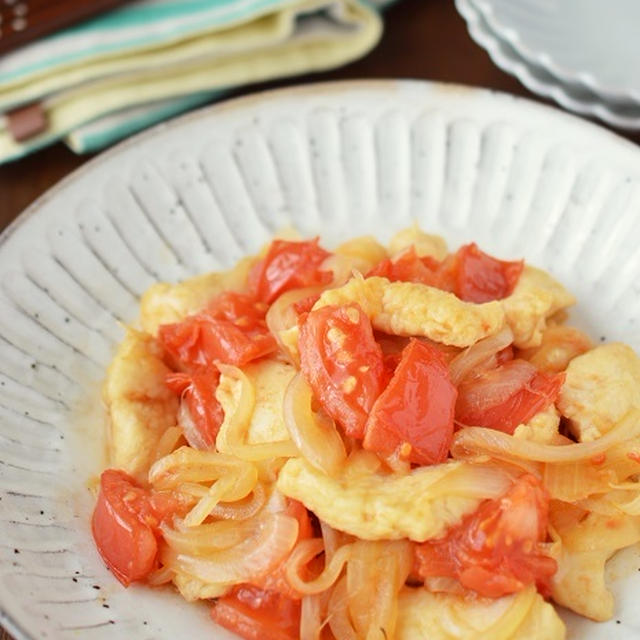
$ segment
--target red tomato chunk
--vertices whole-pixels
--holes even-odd
[[[299,346],[302,372],[316,397],[326,412],[342,426],[348,436],[362,438],[367,417],[382,389],[386,378],[382,351],[375,339],[370,321],[358,304],[339,306],[325,306],[300,317]]]
[[[454,428],[454,410],[458,391],[451,382],[447,362],[438,348],[413,338],[402,352],[401,359],[388,385],[374,404],[366,425],[363,448],[388,455],[398,451],[401,457],[415,463],[424,465],[442,462],[447,458]]]
[[[501,261],[481,251],[474,242],[463,246],[454,254],[450,255],[441,262],[429,256],[418,257],[413,246],[394,258],[383,260],[366,275],[371,276],[383,276],[393,281],[416,282],[455,293],[460,299],[471,302],[480,303],[504,298],[511,294],[517,283],[524,267],[523,261]]]
[[[178,372],[167,375],[166,382],[168,388],[178,395],[182,396],[182,401],[185,402],[192,422],[192,427],[187,428],[183,425],[186,438],[190,446],[201,450],[214,449],[217,435],[224,418],[224,411],[216,398],[215,393],[219,380],[220,372],[212,366],[201,371],[197,371],[191,374]]]
[[[139,486],[129,475],[122,471],[110,469],[102,472],[100,490],[92,521],[92,532],[98,551],[107,565],[120,582],[126,586],[135,581],[144,580],[156,566],[157,545],[156,534],[160,522],[175,513],[183,511],[184,507],[179,500],[169,493],[153,494]]]
[[[474,242],[460,248],[456,255],[456,295],[463,300],[476,303],[481,303],[504,298],[511,294],[517,283],[524,267],[523,260],[513,262],[501,261],[481,251]]]
[[[332,272],[320,270],[320,266],[331,253],[318,246],[318,238],[308,241],[300,241],[296,242],[280,240],[274,240],[271,244],[266,256],[254,265],[250,272],[248,280],[250,293],[257,299],[270,304],[283,293],[292,289],[328,284],[332,278]]]
[[[446,288],[442,279],[441,262],[429,256],[419,257],[412,246],[393,259],[387,258],[378,263],[367,275],[367,277],[378,276],[385,277],[391,281],[397,281],[421,283],[438,288]]]
[[[276,341],[267,328],[265,317],[267,305],[244,294],[226,292],[217,297],[201,312],[188,317],[180,323],[161,325],[158,332],[158,338],[168,354],[174,359],[176,368],[191,370],[209,366],[215,361],[242,366],[255,359],[268,355],[276,350]]]
[[[266,590],[250,585],[239,585],[233,589],[231,593],[218,599],[211,609],[211,617],[215,622],[246,640],[298,640],[299,636],[300,616],[301,605],[299,600],[295,600],[273,591]]]
[[[416,570],[422,578],[439,576],[455,578],[465,587],[487,597],[496,598],[519,591],[532,584],[536,584],[541,593],[547,597],[550,593],[550,581],[557,569],[556,561],[544,554],[541,544],[545,541],[547,533],[549,495],[538,479],[531,475],[526,475],[519,478],[501,498],[484,501],[476,512],[465,517],[461,523],[449,529],[445,537],[434,541],[428,541],[416,547]]]
[[[465,380],[458,387],[459,394],[456,406],[456,421],[462,425],[488,427],[512,434],[518,425],[525,423],[556,400],[565,379],[565,373],[551,374],[540,372],[532,365],[526,361],[515,359]]]

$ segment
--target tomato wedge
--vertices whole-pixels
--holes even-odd
[[[456,403],[457,391],[450,379],[448,365],[440,350],[428,343],[412,339],[404,349],[399,363],[389,383],[374,404],[366,424],[363,445],[365,449],[388,455],[398,451],[401,457],[415,463],[424,465],[442,462],[447,458],[454,428],[454,412]]]
[[[524,267],[523,260],[510,262],[499,260],[481,251],[475,243],[462,246],[455,254],[450,255],[441,262],[429,256],[418,257],[414,247],[410,247],[397,257],[383,260],[370,271],[366,276],[382,276],[394,281],[417,282],[455,293],[460,299],[471,302],[480,303],[504,298],[511,294],[517,283]]]
[[[102,473],[99,495],[92,519],[92,532],[98,551],[107,565],[116,577],[126,587],[132,582],[142,580],[155,568],[158,547],[155,533],[161,521],[175,513],[184,511],[185,507],[173,494],[167,493],[152,494],[138,485],[128,474],[120,470],[108,469]]]
[[[220,376],[219,370],[212,366],[201,371],[197,371],[189,374],[180,372],[168,374],[166,378],[166,383],[169,389],[181,396],[186,405],[192,424],[183,425],[185,436],[190,446],[200,450],[215,449],[216,438],[220,427],[224,419],[224,412],[215,395]]]
[[[463,300],[476,303],[481,303],[504,298],[511,294],[517,283],[524,267],[523,260],[510,262],[499,260],[481,251],[475,243],[471,243],[460,248],[456,255],[456,281],[455,292],[458,297]]]
[[[412,246],[393,258],[387,258],[383,260],[367,273],[367,277],[378,276],[385,277],[391,281],[417,282],[431,286],[442,288],[441,269],[441,262],[429,256],[420,257],[416,254],[415,247]]]
[[[549,596],[551,579],[557,569],[556,561],[544,554],[541,544],[546,540],[549,508],[549,495],[538,479],[531,475],[526,475],[519,478],[501,498],[484,501],[476,512],[465,517],[461,523],[449,529],[445,537],[434,541],[428,541],[416,547],[415,556],[417,573],[423,578],[438,576],[455,578],[465,587],[487,597],[496,598],[519,591],[534,583],[543,595]]]
[[[518,425],[529,421],[537,413],[543,410],[556,400],[565,379],[565,373],[553,374],[540,372],[528,362],[518,359],[505,362],[497,367],[465,380],[458,386],[458,400],[456,406],[456,422],[463,425],[488,427],[512,434]]]
[[[318,245],[319,238],[308,241],[295,241],[273,240],[265,257],[253,266],[249,274],[248,280],[250,293],[257,299],[270,304],[281,294],[292,289],[327,284],[332,280],[332,272],[324,271],[319,268],[326,258],[332,255]]]
[[[375,340],[370,320],[356,303],[339,307],[328,305],[300,317],[299,347],[302,373],[309,384],[315,396],[329,416],[338,422],[349,436],[362,439],[368,414],[381,391],[386,378],[381,348]]]
[[[199,313],[188,317],[179,323],[161,325],[158,331],[158,339],[166,351],[174,360],[178,368],[192,370],[209,366],[215,361],[241,366],[253,360],[272,353],[277,347],[274,337],[270,333],[265,322],[266,305],[244,294],[232,292],[225,292],[213,300],[206,309]]]
[[[298,640],[299,636],[300,616],[301,606],[299,600],[294,600],[276,592],[266,590],[250,585],[238,585],[230,593],[218,599],[214,604],[211,610],[211,617],[218,624],[247,640]]]

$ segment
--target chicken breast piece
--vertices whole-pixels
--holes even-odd
[[[557,312],[575,303],[575,298],[563,286],[542,270],[526,265],[512,294],[500,301],[506,316],[506,320],[514,334],[514,346],[524,349],[535,347],[541,345],[543,332],[546,328],[548,318]]]
[[[314,305],[314,309],[329,305],[343,305],[353,302],[357,302],[370,319],[375,328],[390,334],[409,336],[423,336],[441,343],[458,347],[466,347],[499,331],[504,325],[505,315],[500,303],[496,301],[482,304],[475,304],[462,301],[452,294],[420,283],[392,282],[382,277],[361,278],[353,277],[343,286],[325,291]]]
[[[384,259],[388,257],[385,248],[380,244],[371,236],[362,236],[350,240],[340,245],[335,249],[334,253],[344,259],[352,270],[358,271],[362,273],[366,273]]]
[[[482,499],[497,497],[506,491],[510,482],[505,473],[496,469],[494,473],[478,466],[460,462],[450,462],[439,465],[418,468],[405,475],[385,475],[374,473],[351,475],[347,469],[338,477],[329,477],[300,458],[292,458],[286,462],[278,477],[277,487],[286,496],[297,499],[332,527],[367,540],[408,538],[419,542],[440,536],[450,526],[460,521],[463,516],[474,511]],[[472,487],[478,490],[475,496]]]
[[[554,404],[550,404],[547,408],[533,416],[527,423],[518,425],[515,430],[513,435],[517,438],[523,439],[543,444],[551,444],[559,433],[560,415]]]
[[[424,589],[403,589],[399,595],[396,640],[465,640],[469,638],[500,638],[504,640],[563,640],[566,636],[565,626],[552,605],[547,602],[531,587],[517,594],[496,599],[472,598],[446,593],[432,593]]]
[[[444,260],[448,253],[447,245],[444,239],[440,236],[426,233],[414,224],[413,226],[403,229],[395,234],[390,240],[388,249],[391,256],[397,255],[413,245],[417,255],[420,257],[428,256],[440,261]]]
[[[614,517],[590,513],[587,517],[564,532],[560,531],[560,541],[553,545],[551,554],[558,561],[558,569],[552,580],[552,596],[555,601],[581,615],[597,621],[609,620],[614,614],[614,597],[607,587],[605,579],[605,562],[617,551],[640,541],[640,519],[621,515]]]
[[[290,440],[290,436],[283,417],[283,400],[288,384],[296,373],[296,368],[287,363],[270,358],[245,365],[242,370],[254,387],[255,395],[255,405],[246,437],[246,444],[270,443]],[[225,417],[218,434],[216,442],[217,449],[222,453],[233,454],[232,449],[228,446],[227,437],[231,418],[237,410],[240,400],[240,381],[222,373],[216,392],[216,397],[223,407]]]
[[[565,371],[572,359],[588,351],[593,348],[593,344],[587,335],[578,329],[568,326],[558,325],[547,327],[541,336],[541,344],[537,347],[520,351],[519,357],[529,361],[541,371],[555,373]]]
[[[103,390],[103,396],[109,420],[108,443],[111,466],[124,470],[138,479],[146,480],[146,471],[152,462],[159,439],[167,428],[175,425],[179,399],[165,386],[165,377],[170,371],[161,358],[162,352],[152,337],[145,333],[129,330],[124,340],[120,345],[108,370]]]
[[[143,330],[155,336],[158,328],[161,324],[174,323],[183,320],[186,316],[197,312],[204,308],[210,300],[226,290],[243,291],[246,287],[246,281],[249,270],[255,259],[250,257],[240,261],[236,267],[227,272],[213,272],[197,276],[176,284],[162,283],[157,283],[151,286],[142,297],[140,305],[140,319]]]
[[[557,405],[563,415],[569,419],[572,432],[582,442],[591,441],[606,433],[633,408],[640,408],[640,359],[630,346],[620,343],[613,343],[599,346],[584,354],[573,359],[567,369],[565,382],[560,393]]]

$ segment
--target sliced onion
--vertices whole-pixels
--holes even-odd
[[[365,476],[369,476],[378,472],[382,465],[380,458],[375,453],[361,449],[355,449],[349,454],[347,464],[344,470],[344,478],[346,483],[359,477]]]
[[[190,411],[183,397],[180,402],[177,419],[180,426],[189,445],[193,448],[200,450],[211,450],[215,448],[203,438],[200,431],[195,424],[191,415]]]
[[[441,478],[428,488],[427,492],[430,500],[451,496],[460,496],[468,498],[483,499],[495,498],[504,494],[510,486],[513,480],[513,474],[504,467],[490,464],[463,464],[456,468],[452,468],[451,472]]]
[[[633,409],[605,435],[591,442],[562,445],[551,445],[522,440],[493,429],[478,427],[463,428],[455,434],[451,450],[454,458],[463,458],[479,454],[495,455],[509,459],[523,459],[551,463],[569,462],[589,459],[605,452],[615,445],[640,435],[640,410]]]
[[[321,293],[325,287],[317,286],[297,289],[285,292],[274,301],[267,312],[266,317],[266,323],[269,330],[276,340],[279,346],[282,351],[292,363],[297,364],[297,356],[283,339],[281,332],[286,332],[297,325],[298,315],[293,308],[293,304],[313,295]]]
[[[328,475],[335,475],[345,462],[346,458],[346,453],[343,441],[338,432],[333,421],[313,413],[311,407],[312,395],[311,390],[302,375],[298,373],[293,377],[285,393],[283,407],[285,423],[292,439],[300,453],[311,464]]]
[[[348,601],[346,579],[345,575],[336,585],[333,589],[329,602],[329,622],[330,628],[335,638],[342,640],[359,640],[358,636],[349,618],[348,609]]]
[[[471,409],[496,406],[505,402],[529,383],[535,375],[537,370],[532,364],[523,360],[515,360],[509,363],[509,375],[505,375],[506,372],[499,370],[488,371],[483,375],[472,380],[468,385],[464,385],[464,404]]]
[[[301,610],[300,631],[299,636],[300,640],[321,640],[321,634],[323,626],[322,620],[323,614],[323,600],[326,600],[320,595],[313,595],[311,596],[304,596],[301,601]]]
[[[207,583],[219,583],[236,584],[240,582],[250,582],[270,572],[283,562],[295,544],[298,534],[298,520],[283,514],[265,514],[249,521],[253,524],[251,533],[240,543],[231,548],[213,552],[204,557],[179,554],[176,561],[180,569]]]
[[[254,487],[251,499],[229,503],[220,503],[211,510],[211,515],[221,519],[238,521],[245,520],[254,516],[264,505],[266,501],[266,493],[262,484],[259,483]]]
[[[146,583],[151,586],[160,586],[171,582],[175,574],[172,568],[168,566],[162,566],[151,573],[146,579]]]
[[[168,427],[164,432],[157,444],[154,459],[156,461],[174,451],[183,436],[183,432],[181,428],[173,426],[175,427]]]
[[[231,473],[241,473],[243,469],[247,471],[253,465],[228,455],[216,452],[198,450],[184,446],[176,450],[154,463],[149,472],[149,482],[157,489],[174,489],[183,483],[211,482]]]
[[[300,576],[301,569],[316,556],[323,551],[323,539],[314,538],[301,541],[296,545],[287,562],[285,572],[288,582],[295,590],[304,595],[311,595],[320,593],[330,588],[338,578],[351,553],[352,545],[345,545],[339,548],[326,563],[322,573],[312,581],[303,581]]]
[[[221,478],[211,486],[209,490],[190,511],[185,518],[185,525],[190,526],[195,526],[200,524],[209,516],[220,501],[234,501],[242,499],[252,492],[257,482],[257,469],[252,465],[240,467],[236,474],[230,474]]]
[[[281,457],[294,457],[298,455],[298,449],[292,441],[288,440],[276,442],[253,444],[246,444],[246,436],[249,429],[255,406],[255,390],[252,383],[242,370],[237,367],[226,364],[217,364],[221,374],[238,382],[240,386],[239,397],[235,403],[235,410],[231,415],[225,414],[225,419],[222,427],[218,435],[218,447],[229,451],[240,460],[251,461],[258,461]],[[220,438],[224,439],[224,444],[221,448]],[[223,387],[222,383],[218,387],[219,392]]]
[[[347,566],[347,592],[349,613],[359,638],[371,638],[394,637],[397,606],[397,593],[405,582],[412,564],[411,544],[407,540],[390,542],[380,541],[376,542],[359,540],[353,544],[353,550]]]
[[[612,470],[598,468],[590,460],[565,463],[547,464],[544,470],[544,484],[552,498],[566,502],[574,502],[594,494],[608,491],[611,483],[615,481],[615,475]]]
[[[354,270],[359,271],[359,267],[363,266],[363,260],[353,255],[333,253],[322,263],[321,268],[326,271],[331,271],[333,274],[332,282],[324,288],[330,288],[340,286],[352,277]]]
[[[346,537],[349,537],[347,535],[334,529],[324,521],[320,520],[320,525],[322,536],[325,555],[325,563],[329,562]]]
[[[611,503],[618,509],[627,515],[635,517],[640,515],[640,485],[637,483],[628,483],[624,485],[624,490],[613,491],[609,496]],[[628,492],[632,492],[634,494],[629,499]],[[633,489],[631,485],[635,485]]]
[[[530,586],[516,594],[506,611],[500,616],[488,627],[482,630],[482,637],[489,638],[492,640],[508,640],[516,635],[527,615],[536,601],[537,595],[536,587]]]
[[[505,326],[501,331],[487,338],[480,340],[457,355],[450,363],[450,375],[452,383],[456,386],[462,382],[470,373],[479,368],[486,363],[499,352],[513,343],[513,334],[509,326]]]
[[[164,522],[159,526],[165,540],[169,546],[179,554],[183,554],[201,556],[237,545],[245,538],[253,532],[254,524],[241,523],[226,521],[205,524],[195,527],[189,527],[177,520],[172,528]]]

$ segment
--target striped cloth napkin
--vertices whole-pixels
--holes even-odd
[[[386,2],[367,0],[139,0],[33,43],[0,57],[0,163],[17,158],[62,138],[77,153],[96,150],[151,124],[211,100],[240,85],[335,67],[360,57],[377,44],[383,26],[376,6]]]

